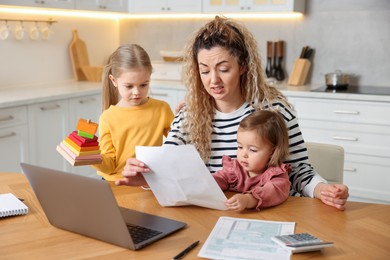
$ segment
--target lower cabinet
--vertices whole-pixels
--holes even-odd
[[[92,95],[80,97],[69,99],[69,125],[67,135],[71,132],[76,130],[77,123],[80,118],[89,119],[94,122],[98,123],[100,115],[102,111],[102,107],[101,94]],[[96,170],[89,166],[79,166],[75,167],[66,162],[66,170],[71,172],[90,177],[94,177],[98,178],[98,175],[96,174]]]
[[[89,119],[98,124],[99,117],[101,113],[101,95],[97,94],[73,98],[65,99],[42,103],[33,104],[28,106],[29,132],[29,152],[30,156],[29,161],[34,164],[41,166],[74,173],[91,177],[97,177],[96,171],[92,168],[88,166],[71,166],[56,150],[56,146],[66,138],[71,132],[76,130],[77,123],[80,118]]]
[[[25,106],[19,106],[10,108],[0,109],[0,171],[5,172],[14,172],[18,173],[21,172],[20,162],[28,162],[29,160],[28,142],[27,107]]]
[[[29,151],[31,163],[41,166],[61,170],[65,170],[65,162],[62,158],[56,151],[56,147],[66,135],[69,123],[68,116],[68,100],[58,100],[51,102],[39,103],[28,106],[29,132]]]
[[[390,174],[389,170],[390,166],[390,119],[387,114],[390,114],[390,103],[383,102],[363,101],[344,100],[307,97],[295,97],[287,97],[297,112],[300,126],[304,139],[309,141],[336,144],[342,146],[345,151],[344,184],[348,186],[351,200],[367,202],[384,203],[390,203]]]
[[[165,101],[169,104],[173,113],[176,114],[175,111],[176,107],[180,102],[184,100],[185,93],[185,89],[181,89],[173,88],[172,89],[153,86],[150,91],[150,96],[156,99]]]

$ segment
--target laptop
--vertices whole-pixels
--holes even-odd
[[[185,227],[186,223],[125,208],[119,207],[109,185],[106,181],[36,166],[29,164],[21,163],[22,168],[50,223],[56,227],[110,243],[115,245],[133,250],[140,249],[168,235]]]

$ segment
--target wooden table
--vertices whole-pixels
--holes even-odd
[[[197,255],[201,247],[220,216],[225,216],[265,220],[296,222],[295,233],[308,232],[325,240],[334,241],[334,246],[320,251],[292,255],[292,259],[390,259],[390,205],[349,202],[345,211],[341,211],[325,205],[315,199],[291,197],[284,203],[278,206],[260,211],[248,211],[241,213],[215,210],[193,206],[183,207],[161,207],[157,202],[151,191],[145,191],[138,187],[112,187],[119,205],[145,212],[175,219],[186,222],[188,227],[146,247],[139,251],[133,251],[56,228],[50,225],[24,175],[16,173],[0,173],[0,193],[11,192],[24,199],[25,204],[29,206],[29,213],[25,215],[0,219],[0,259],[84,259],[88,258],[99,259],[170,259],[187,246],[197,240],[201,241],[200,245],[190,252],[184,259],[197,259]]]

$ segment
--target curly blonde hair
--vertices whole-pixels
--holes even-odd
[[[275,88],[266,84],[264,72],[261,63],[261,58],[258,52],[258,48],[257,43],[252,34],[242,25],[230,19],[223,17],[217,16],[212,20],[199,29],[185,47],[183,75],[183,81],[187,88],[186,100],[186,116],[184,120],[184,127],[189,136],[190,142],[196,147],[204,161],[207,161],[210,156],[211,139],[213,128],[212,123],[215,106],[215,102],[212,96],[208,94],[203,85],[200,76],[198,61],[198,54],[200,50],[205,49],[209,50],[214,47],[221,47],[227,49],[232,56],[236,58],[239,64],[246,71],[241,75],[240,82],[241,93],[245,100],[258,110],[269,104],[272,99],[279,98],[287,104],[285,97]]]

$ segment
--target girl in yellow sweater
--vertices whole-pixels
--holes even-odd
[[[99,120],[99,141],[103,162],[92,166],[97,170],[97,174],[106,180],[111,181],[122,178],[122,172],[126,162],[127,158],[135,157],[135,146],[162,146],[163,136],[167,136],[172,121],[174,116],[169,106],[166,102],[158,100],[148,97],[150,80],[152,69],[151,61],[146,51],[138,45],[134,44],[121,45],[110,57],[109,61],[105,68],[103,76],[103,90],[102,94],[103,102],[103,112]]]

